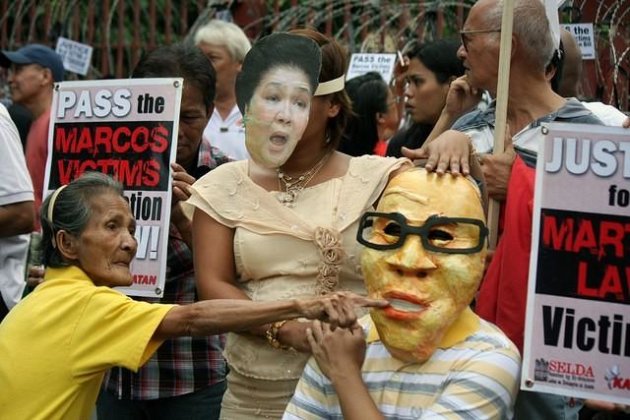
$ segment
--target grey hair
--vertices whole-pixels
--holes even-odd
[[[553,55],[555,48],[544,6],[540,0],[514,0],[513,27],[513,32],[519,39],[519,45],[524,50],[524,54],[538,72],[544,72]],[[502,19],[503,0],[499,0],[485,15],[486,22],[493,28],[500,28]]]
[[[41,224],[43,232],[41,246],[45,265],[51,267],[61,267],[69,265],[60,253],[53,240],[58,231],[63,230],[74,236],[79,236],[84,230],[92,215],[90,200],[96,196],[108,192],[112,192],[123,197],[123,185],[109,176],[98,172],[87,172],[71,182],[57,194],[53,202],[52,198],[55,194],[51,194],[44,200],[41,210]],[[48,212],[52,201],[52,212]],[[48,214],[51,214],[50,220]]]
[[[194,42],[196,46],[203,43],[218,45],[225,47],[233,59],[242,63],[247,53],[251,47],[251,43],[241,28],[233,23],[215,19],[210,21],[196,32],[194,38]]]

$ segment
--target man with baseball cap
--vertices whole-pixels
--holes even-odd
[[[22,105],[32,113],[33,121],[28,133],[26,143],[26,163],[32,179],[35,196],[35,209],[38,213],[42,200],[48,142],[48,131],[52,101],[54,83],[62,81],[64,76],[64,69],[62,59],[52,48],[39,44],[29,44],[15,51],[1,51],[0,56],[0,66],[9,68],[8,82],[13,102]]]

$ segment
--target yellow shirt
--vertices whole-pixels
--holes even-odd
[[[151,339],[154,332],[173,305],[161,305],[135,301],[111,288],[95,286],[83,271],[76,267],[47,269],[45,281],[11,311],[0,326],[0,419],[20,420],[49,419],[88,419],[94,407],[104,373],[113,366],[122,366],[135,371],[146,361],[162,342]]]

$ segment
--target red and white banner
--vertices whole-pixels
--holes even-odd
[[[521,389],[630,404],[630,133],[627,129],[590,125],[551,123],[543,131],[548,130],[538,158],[534,207],[534,224],[529,279],[522,380]]]
[[[176,159],[178,123],[183,81],[179,78],[167,79],[134,79],[64,82],[55,85],[49,132],[48,155],[44,193],[44,197],[61,185],[65,185],[87,171],[99,171],[112,176],[122,183],[132,212],[137,222],[136,235],[138,250],[132,268],[134,283],[131,287],[120,289],[128,295],[158,297],[163,296],[170,214],[171,190],[170,164]]]

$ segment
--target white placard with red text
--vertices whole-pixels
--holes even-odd
[[[60,186],[68,183],[86,171],[99,171],[115,177],[123,184],[126,198],[137,223],[135,235],[138,242],[138,250],[132,265],[133,285],[120,290],[129,295],[155,297],[162,297],[164,288],[170,215],[171,188],[170,165],[176,158],[178,125],[183,81],[180,77],[163,79],[132,79],[68,82],[56,83],[52,105],[48,144],[48,157],[44,187],[44,197]]]

